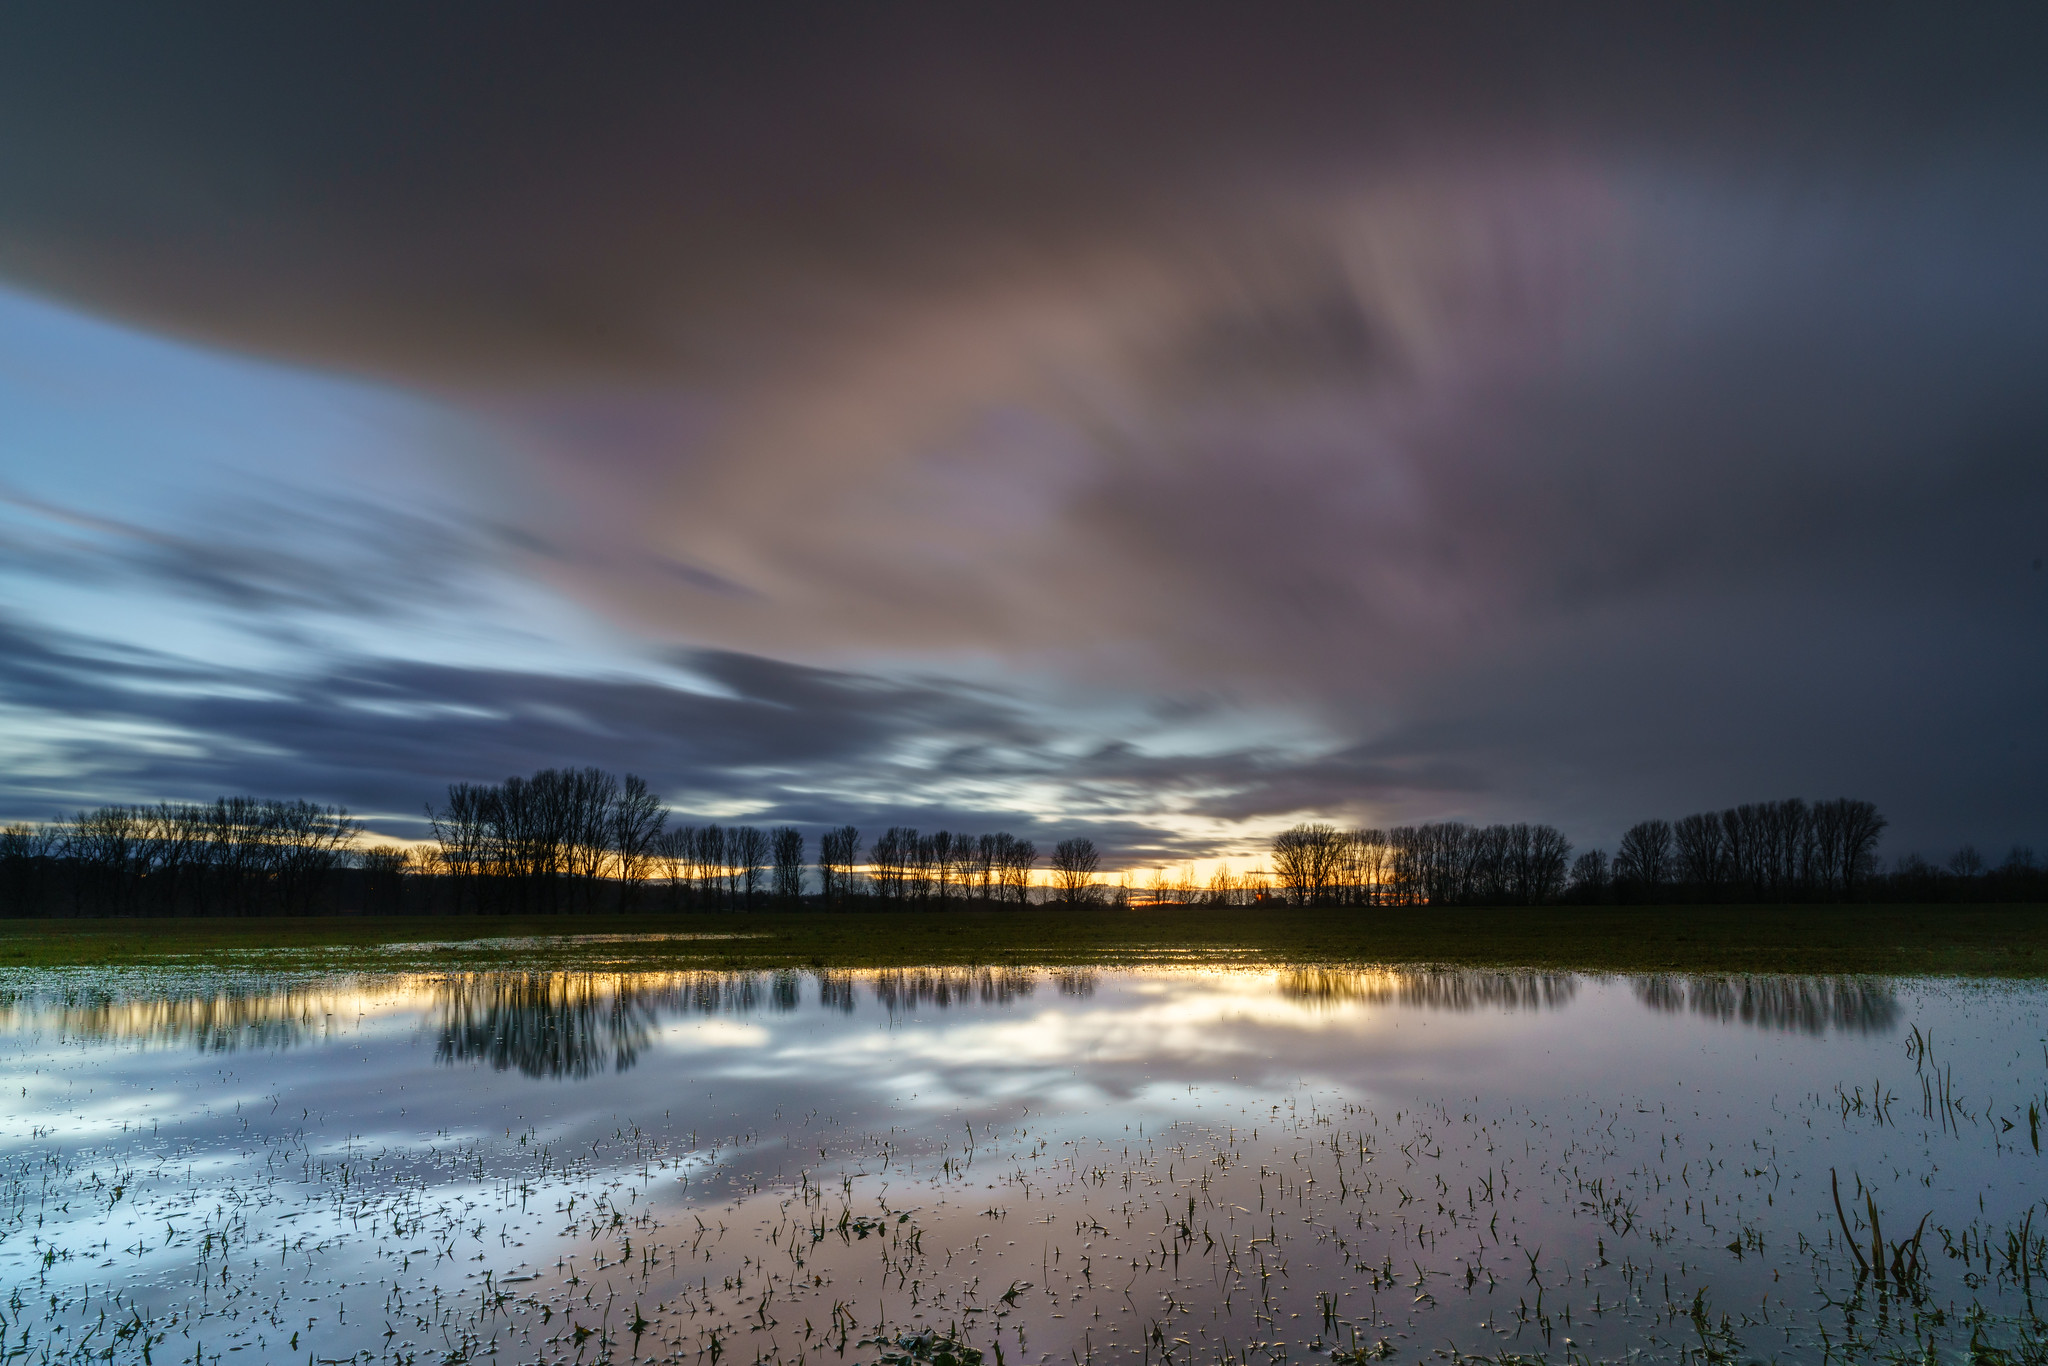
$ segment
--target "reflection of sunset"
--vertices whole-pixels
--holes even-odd
[[[1267,1029],[1319,1031],[1378,1012],[1558,1011],[1578,1000],[1584,978],[1569,973],[1375,968],[1078,970],[1006,967],[754,972],[575,971],[364,974],[295,985],[180,991],[145,984],[19,995],[0,1005],[0,1030],[53,1032],[65,1038],[225,1051],[284,1048],[344,1035],[367,1021],[414,1018],[437,1039],[437,1056],[562,1077],[631,1066],[667,1021],[818,1011],[844,1015],[867,1007],[904,1023],[924,1012],[977,1009],[977,1014],[931,1036],[841,1036],[829,1049],[935,1049],[956,1063],[979,1057],[993,1063],[1059,1055],[1086,1032],[1091,1055],[1139,1056],[1165,1049],[1188,1055],[1224,1048],[1229,1025],[1256,1022]],[[1636,999],[1659,1013],[1683,1010],[1708,1019],[1807,1031],[1887,1028],[1897,1016],[1895,993],[1883,982],[1848,979],[1654,976],[1630,979]],[[1112,1008],[1088,1008],[1100,984],[1118,982],[1125,997]],[[1034,1005],[1041,998],[1064,1002],[1055,1010]]]
[[[1630,1264],[1678,1280],[1752,1226],[1764,1241],[1717,1271],[1709,1289],[1810,1327],[1801,1243],[1829,1165],[1879,1183],[1877,1204],[1962,1228],[1983,1189],[2033,1191],[2024,1107],[2010,1131],[1922,1114],[1909,1103],[1914,1060],[1896,1041],[1909,1017],[1959,1079],[2026,1062],[2037,991],[1983,993],[1865,979],[1577,976],[1507,970],[1215,966],[1082,970],[990,966],[879,971],[460,971],[273,978],[113,972],[16,978],[45,986],[0,1000],[0,1049],[12,1062],[0,1154],[44,1185],[37,1244],[0,1238],[0,1273],[36,1278],[47,1246],[66,1252],[31,1320],[81,1335],[95,1325],[81,1290],[117,1268],[147,1317],[183,1313],[196,1255],[232,1232],[228,1304],[292,1300],[302,1347],[338,1360],[385,1324],[360,1312],[388,1295],[400,1353],[437,1340],[442,1321],[517,1337],[518,1354],[602,1319],[609,1289],[638,1297],[659,1360],[762,1325],[767,1360],[796,1360],[812,1327],[858,1305],[849,1348],[874,1324],[968,1323],[983,1344],[1001,1322],[1006,1360],[1122,1359],[1143,1326],[1119,1314],[1125,1289],[1174,1337],[1238,1344],[1254,1309],[1302,1345],[1328,1347],[1319,1292],[1361,1326],[1456,1342],[1504,1302],[1486,1275],[1541,1255],[1547,1302],[1601,1296],[1574,1341],[1659,1347],[1672,1316],[1627,1297]],[[209,1338],[267,1360],[266,1319],[209,1326]],[[1501,1312],[1476,1345],[1541,1345],[1540,1329]],[[1388,1283],[1388,1254],[1420,1264],[1428,1297]],[[1872,1115],[1872,1079],[1905,1100]],[[1943,1136],[1939,1167],[1918,1168],[1930,1133]]]

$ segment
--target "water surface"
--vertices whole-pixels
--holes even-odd
[[[1,1003],[0,1276],[7,1360],[550,1361],[873,1361],[983,1352],[985,1361],[1678,1360],[1964,1359],[1971,1344],[2032,1351],[2048,1221],[2038,1127],[2048,1070],[2040,987],[1958,982],[1193,968],[1168,970],[354,975],[45,972],[11,974]]]

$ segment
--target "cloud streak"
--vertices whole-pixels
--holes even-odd
[[[575,757],[651,769],[700,802],[810,816],[830,801],[934,813],[1012,805],[1186,850],[1295,814],[1554,818],[1590,839],[1637,815],[1847,788],[1882,801],[1907,840],[2032,839],[2048,820],[2037,687],[2047,664],[2047,269],[2036,244],[2048,164],[2047,29],[2035,13],[1703,15],[1633,9],[1213,12],[1052,8],[861,15],[494,18],[483,27],[386,12],[102,34],[43,17],[0,58],[0,118],[38,131],[1,151],[0,270],[35,287],[184,337],[373,378],[459,415],[464,438],[420,449],[458,510],[428,513],[365,489],[358,503],[297,507],[302,543],[228,537],[207,520],[132,532],[85,504],[93,530],[20,542],[10,566],[209,601],[251,630],[298,634],[319,658],[223,689],[283,699],[148,716],[221,738],[220,780],[277,748],[275,767],[393,804],[408,785]],[[472,583],[487,571],[532,593],[531,647],[515,668],[431,660],[406,586]],[[608,644],[573,643],[538,604],[567,601]]]

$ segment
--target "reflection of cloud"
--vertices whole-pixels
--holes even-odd
[[[604,1070],[624,1071],[634,1065],[664,1019],[679,1016],[745,1015],[764,1010],[787,1014],[800,1006],[803,974],[791,971],[768,973],[608,973],[559,971],[525,973],[485,972],[449,977],[433,989],[438,1060],[445,1062],[483,1061],[500,1070],[515,1068],[528,1076],[581,1078]]]
[[[1357,971],[1306,967],[1281,973],[1276,987],[1283,998],[1322,1008],[1351,1003],[1461,1011],[1480,1009],[1523,1010],[1554,1009],[1568,1004],[1577,995],[1579,980],[1573,973],[1503,972],[1452,969],[1408,971],[1390,970]]]
[[[86,991],[18,992],[0,998],[0,1027],[51,1027],[74,1039],[189,1045],[202,1051],[286,1048],[319,1036],[332,1018],[358,1019],[371,1008],[424,1010],[442,1063],[478,1062],[536,1077],[575,1078],[632,1068],[666,1019],[794,1012],[803,1006],[806,979],[815,981],[818,1008],[849,1013],[865,998],[892,1014],[973,1004],[1003,1006],[1029,998],[1043,980],[1052,980],[1064,996],[1091,996],[1096,974],[1087,970],[977,969],[945,968],[867,972],[499,972],[356,979],[315,990],[251,986],[187,992],[148,983]],[[760,1044],[762,1037],[746,1033],[723,1042]]]
[[[286,1048],[323,1037],[338,1022],[413,1010],[423,1014],[439,1063],[480,1063],[534,1077],[579,1078],[633,1068],[667,1021],[692,1018],[730,1025],[713,1043],[759,1048],[771,1035],[737,1022],[749,1016],[798,1012],[809,999],[821,1011],[848,1015],[867,1002],[898,1021],[921,1012],[980,1007],[987,1013],[932,1032],[839,1032],[792,1048],[856,1069],[909,1056],[947,1067],[1042,1067],[1083,1056],[1095,1061],[1217,1057],[1259,1050],[1257,1031],[1320,1032],[1381,1009],[1465,1012],[1559,1010],[1576,1000],[1582,980],[1571,974],[1461,970],[1175,971],[1129,977],[1130,995],[1105,1009],[1090,1004],[1104,976],[1096,970],[994,967],[866,971],[488,972],[353,978],[307,988],[252,985],[188,991],[153,981],[0,996],[0,1029],[50,1028],[78,1040],[149,1042],[209,1051]],[[1852,978],[1658,976],[1633,979],[1636,999],[1655,1009],[1782,1030],[1872,1032],[1892,1027],[1900,1010],[1890,985]],[[1019,1013],[1046,984],[1071,1003]]]
[[[1900,1009],[1894,988],[1884,981],[1852,977],[1724,976],[1653,975],[1632,979],[1636,998],[1653,1009],[1674,1013],[1685,1011],[1724,1023],[1737,1021],[1761,1028],[1819,1034],[1831,1028],[1860,1033],[1882,1032],[1895,1027]]]

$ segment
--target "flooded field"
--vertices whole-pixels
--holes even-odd
[[[280,974],[19,972],[0,980],[0,1361],[281,1362],[1135,1362],[2048,1361],[2037,1295],[2048,1294],[2048,1171],[2039,1147],[2048,1087],[2048,990],[2010,983],[1189,968],[1090,972]]]

